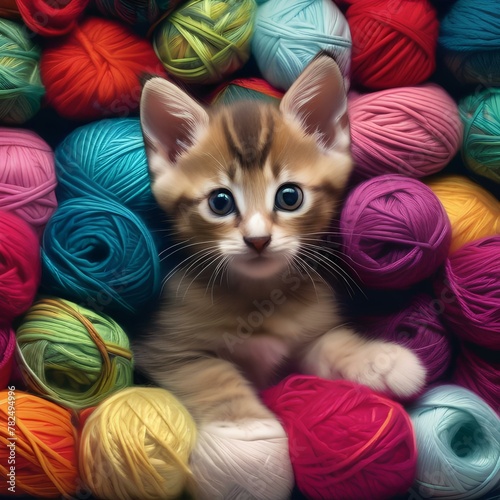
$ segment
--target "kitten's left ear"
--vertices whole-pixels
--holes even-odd
[[[208,125],[209,118],[205,110],[193,99],[177,86],[160,77],[155,77],[146,81],[141,95],[140,110],[141,124],[146,146],[149,168],[153,178],[174,167],[179,157],[196,142]]]
[[[350,146],[350,138],[349,123],[347,113],[347,98],[344,78],[338,65],[330,55],[321,53],[305,68],[283,97],[280,105],[280,109],[284,116],[298,123],[306,133],[316,136],[317,140],[329,150],[348,151]]]

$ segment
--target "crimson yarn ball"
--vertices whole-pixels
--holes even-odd
[[[383,500],[407,491],[412,484],[416,473],[417,453],[414,432],[409,416],[400,404],[362,385],[346,380],[327,380],[312,376],[292,375],[277,385],[263,392],[262,397],[265,404],[275,413],[285,429],[289,442],[289,451],[296,482],[299,489],[308,499],[315,500],[331,499],[356,500],[367,498],[371,500]]]
[[[358,0],[347,9],[346,16],[350,28],[352,40],[352,83],[371,89],[381,89],[412,85],[424,82],[434,72],[436,65],[436,50],[439,31],[439,25],[436,11],[428,0]]]
[[[500,235],[494,235],[473,241],[461,247],[450,255],[446,261],[443,273],[435,279],[435,292],[446,298],[443,302],[444,306],[443,316],[452,331],[465,341],[495,350],[500,350]]]
[[[16,339],[14,330],[9,326],[0,326],[0,391],[6,388],[11,378],[12,369],[14,360],[14,356],[16,344]]]
[[[0,211],[0,325],[9,325],[12,320],[29,309],[35,297],[40,281],[41,272],[40,247],[38,236],[28,224],[20,218],[12,213]]]
[[[111,116],[127,116],[138,111],[142,87],[140,79],[146,75],[167,76],[150,43],[136,34],[128,27],[117,21],[88,16],[65,37],[52,40],[42,52],[40,68],[43,83],[46,89],[47,104],[54,108],[61,117],[77,120],[94,120]]]
[[[340,227],[344,252],[348,264],[358,280],[368,288],[394,290],[407,288],[431,276],[447,258],[451,240],[451,224],[442,204],[432,190],[419,180],[395,174],[388,174],[374,177],[363,182],[352,189],[341,212]]]

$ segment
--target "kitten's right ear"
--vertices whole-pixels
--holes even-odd
[[[195,143],[206,128],[209,120],[207,113],[198,103],[177,86],[160,77],[155,77],[146,81],[142,92],[140,104],[140,119],[145,142],[150,172],[154,178],[176,165],[178,158]]]

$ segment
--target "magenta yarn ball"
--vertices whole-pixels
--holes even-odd
[[[312,376],[293,375],[262,393],[263,402],[278,416],[288,436],[289,451],[297,487],[310,500],[336,499],[355,500],[369,498],[373,500],[386,500],[409,489],[415,477],[417,461],[416,441],[409,416],[400,404],[362,385],[346,380],[327,380]]]
[[[10,211],[28,223],[40,236],[45,226],[57,207],[55,189],[57,182],[55,170],[54,153],[48,144],[34,132],[28,130],[11,128],[0,128],[0,210]]]
[[[420,293],[413,296],[409,304],[390,314],[365,317],[362,321],[363,326],[369,336],[397,343],[413,351],[420,359],[427,372],[426,384],[435,382],[445,375],[452,361],[452,348],[450,336],[446,328],[441,321],[441,307],[440,300],[427,293]]]
[[[14,331],[10,326],[0,326],[0,391],[6,388],[10,380],[13,366],[16,343],[16,339]]]
[[[396,173],[415,178],[420,178],[439,172],[449,163],[459,150],[462,141],[463,127],[456,103],[442,87],[431,83],[418,86],[395,88],[361,95],[352,93],[349,98],[349,112],[351,128],[352,152],[355,165],[355,177],[361,181],[378,175]]]
[[[374,289],[405,289],[431,276],[444,261],[447,256],[451,239],[451,225],[443,206],[431,189],[418,180],[395,174],[386,174],[364,181],[351,190],[342,210],[340,220],[340,232],[347,263],[361,284]]]
[[[495,235],[470,242],[452,253],[446,261],[443,272],[435,281],[435,291],[447,299],[443,301],[444,307],[443,317],[452,331],[466,341],[495,350],[500,350],[500,235]]]

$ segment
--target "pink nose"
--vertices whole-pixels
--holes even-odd
[[[271,236],[264,236],[260,237],[243,237],[245,244],[259,253],[261,253],[269,244],[271,240]]]

